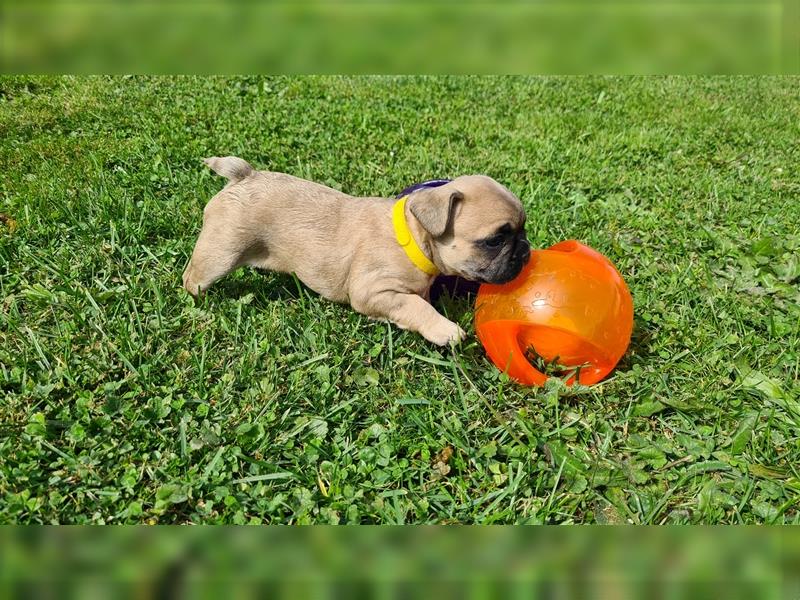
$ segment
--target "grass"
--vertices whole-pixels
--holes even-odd
[[[800,523],[800,171],[800,81],[796,78],[631,79],[415,78],[5,78],[0,79],[0,410],[0,521],[7,523]],[[203,156],[228,153],[243,156],[259,167],[288,172],[357,194],[392,195],[414,181],[480,171],[503,182],[522,199],[528,211],[528,235],[535,248],[576,237],[609,256],[627,280],[635,302],[635,331],[629,352],[609,379],[591,388],[523,388],[510,383],[491,366],[473,335],[454,351],[440,351],[418,337],[319,298],[290,277],[242,270],[220,282],[198,306],[178,286],[199,228],[203,204],[224,184],[199,163]],[[439,307],[472,334],[471,305],[464,299],[445,298]]]

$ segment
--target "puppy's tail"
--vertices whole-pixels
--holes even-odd
[[[231,183],[235,183],[247,177],[254,172],[253,167],[247,162],[240,158],[231,156],[225,157],[214,157],[206,158],[202,161],[216,173],[221,176],[226,177]]]

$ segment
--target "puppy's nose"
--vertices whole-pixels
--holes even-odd
[[[524,235],[516,237],[516,243],[515,254],[520,255],[520,256],[530,252],[530,243]]]

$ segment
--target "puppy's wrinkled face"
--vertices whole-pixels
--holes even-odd
[[[446,275],[458,275],[467,279],[484,283],[503,284],[515,278],[530,258],[530,247],[525,234],[525,214],[521,201],[507,189],[489,177],[475,175],[460,177],[445,185],[428,190],[417,199],[417,192],[408,199],[410,210],[431,235],[440,268]]]

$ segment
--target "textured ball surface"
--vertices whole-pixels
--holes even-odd
[[[577,241],[569,240],[546,249],[533,251],[529,262],[516,279],[504,285],[482,284],[476,300],[475,326],[477,334],[489,357],[496,366],[518,382],[529,385],[542,385],[548,377],[541,369],[542,364],[557,364],[561,374],[568,375],[567,384],[577,382],[587,385],[598,382],[610,373],[624,354],[629,344],[633,325],[633,301],[624,280],[609,260],[597,251]]]

